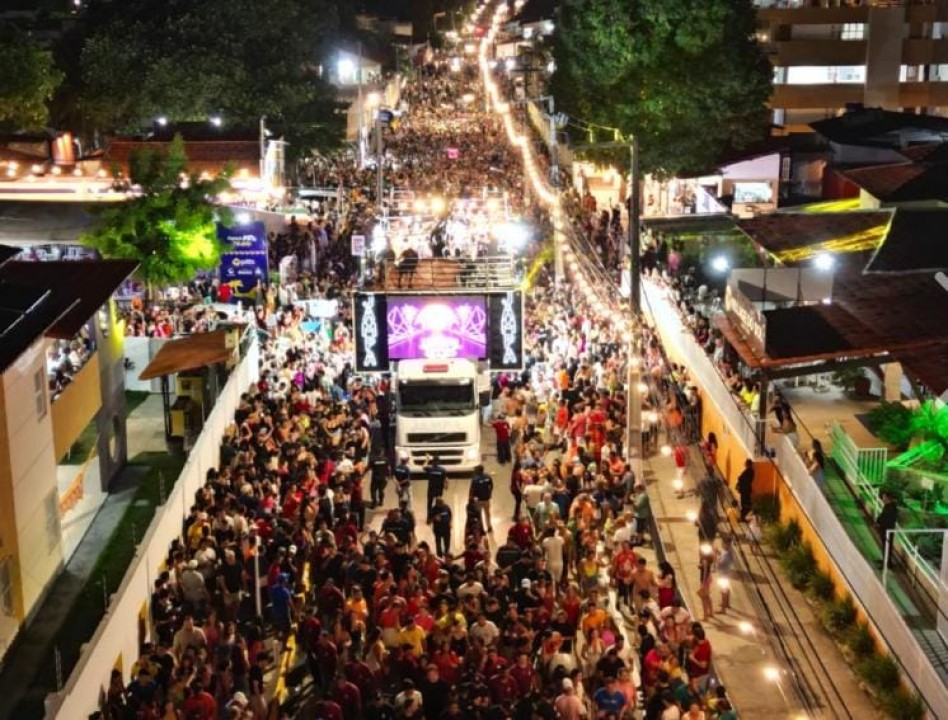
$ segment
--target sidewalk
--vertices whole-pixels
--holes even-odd
[[[712,663],[719,682],[725,686],[740,715],[746,718],[795,718],[807,715],[790,682],[790,667],[774,649],[774,643],[786,639],[773,636],[768,617],[761,617],[760,602],[779,603],[764,577],[760,577],[756,569],[741,566],[739,545],[748,556],[752,554],[751,542],[735,539],[735,566],[731,574],[731,610],[703,622],[713,649]],[[704,470],[693,453],[685,480],[685,497],[677,498],[671,484],[676,472],[673,459],[657,455],[647,460],[645,476],[653,513],[664,543],[668,560],[676,570],[680,592],[696,620],[701,618],[701,601],[697,594],[699,545],[697,531],[687,514],[698,510],[699,503],[692,491]],[[846,706],[854,717],[876,717],[877,711],[831,639],[823,631],[808,602],[787,584],[781,583],[804,627],[807,638],[813,642],[826,669],[824,681],[836,686]],[[832,715],[837,699],[816,699]],[[711,590],[715,609],[720,606],[720,591],[715,581]],[[811,667],[808,658],[795,658],[796,669]],[[781,636],[794,631],[791,627],[777,626]],[[775,563],[775,558],[760,557],[761,562]],[[775,668],[779,673],[774,680],[767,676]]]
[[[39,720],[43,717],[45,696],[57,688],[56,668],[51,646],[73,607],[80,598],[102,554],[134,499],[140,484],[148,476],[149,468],[143,465],[127,465],[114,480],[110,491],[72,557],[52,585],[45,599],[37,609],[29,624],[17,635],[0,670],[0,720]],[[155,394],[134,410],[127,420],[129,459],[143,452],[164,451],[164,443],[161,398]],[[68,674],[64,671],[61,679],[64,684]],[[177,478],[169,478],[169,486]]]

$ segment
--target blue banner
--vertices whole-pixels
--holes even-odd
[[[268,279],[268,258],[266,226],[261,222],[254,222],[227,228],[218,222],[217,229],[218,237],[224,248],[221,256],[220,279],[222,285],[228,285],[231,289],[230,299],[233,303],[242,300],[254,300],[258,286],[266,286]]]

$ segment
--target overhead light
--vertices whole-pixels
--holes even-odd
[[[712,269],[720,273],[727,272],[730,267],[730,263],[727,257],[723,255],[712,257],[711,264]]]
[[[209,120],[211,124],[215,127],[222,127],[223,121],[221,117],[217,115],[211,116]]]
[[[763,669],[764,677],[771,682],[775,682],[779,681],[780,677],[780,672],[778,668],[772,666],[768,666]]]
[[[835,257],[829,253],[820,253],[814,257],[814,264],[817,269],[824,272],[832,269],[835,265]]]
[[[160,116],[155,119],[156,124],[163,127],[167,125],[168,121],[166,117],[164,116]]]

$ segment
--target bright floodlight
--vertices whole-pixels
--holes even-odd
[[[510,251],[515,251],[520,249],[529,241],[529,232],[525,226],[517,223],[501,223],[495,227],[495,234]]]
[[[820,253],[814,257],[814,264],[817,269],[823,271],[829,271],[835,266],[835,259],[830,253]]]
[[[340,58],[337,64],[337,71],[340,82],[348,83],[354,80],[356,69],[355,64],[350,58]]]
[[[516,58],[507,58],[505,62],[505,67],[508,72],[514,70],[516,66]]]
[[[156,123],[160,126],[166,126],[168,121],[166,117],[164,116],[158,116],[160,117],[156,118]]]
[[[728,258],[722,255],[714,257],[711,261],[711,268],[717,272],[724,273],[729,269],[730,265]]]
[[[210,118],[210,122],[213,126],[217,127],[221,127],[223,122],[220,116],[215,115]]]
[[[249,224],[251,218],[249,213],[245,212],[241,212],[236,215],[237,224],[244,225]]]
[[[763,673],[766,679],[772,682],[777,682],[780,677],[780,672],[776,667],[768,666],[763,669]]]

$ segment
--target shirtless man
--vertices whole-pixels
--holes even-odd
[[[638,613],[642,609],[657,590],[657,581],[654,574],[647,566],[647,562],[644,557],[638,556],[636,563],[636,567],[632,575],[632,582],[633,590],[632,595],[634,608]]]

